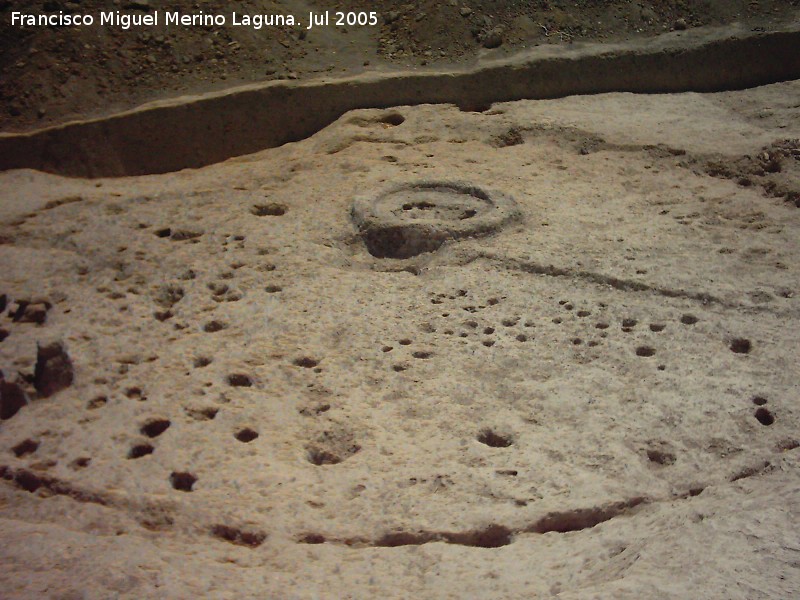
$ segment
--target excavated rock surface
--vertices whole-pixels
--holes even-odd
[[[795,204],[800,190],[800,83],[788,82],[735,93],[646,95],[625,93],[496,104],[479,113],[444,104],[351,111],[308,139],[194,171],[121,179],[70,179],[24,170],[0,173],[0,261],[8,307],[23,299],[49,306],[44,321],[0,317],[4,420],[0,425],[0,595],[6,598],[52,597],[385,598],[790,598],[800,591],[797,563],[800,468],[797,357],[800,353],[800,212]],[[489,231],[454,236],[405,259],[371,254],[351,210],[357,197],[382,198],[398,185],[449,181],[513,199],[518,216]],[[59,339],[75,373],[69,386],[45,398],[34,390],[37,349]],[[436,201],[437,219],[452,223],[453,204]],[[408,211],[425,220],[424,199]]]

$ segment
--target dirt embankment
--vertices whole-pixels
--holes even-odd
[[[682,37],[671,34],[641,42],[612,45],[596,44],[556,52],[539,50],[515,60],[501,61],[459,71],[385,73],[314,82],[268,83],[190,99],[160,103],[101,119],[80,121],[31,133],[0,135],[0,169],[31,168],[72,176],[94,177],[153,174],[199,167],[309,137],[351,109],[438,103],[454,104],[466,111],[486,112],[494,102],[620,91],[640,93],[711,92],[744,88],[800,78],[800,56],[793,52],[800,40],[800,30],[796,27],[773,33],[753,33],[737,27],[698,30]],[[785,61],[770,60],[775,56],[786,56]]]
[[[751,29],[768,30],[793,18],[799,5],[797,0],[746,2],[663,0],[641,2],[614,0],[609,2],[549,0],[521,3],[510,0],[399,3],[390,0],[341,2],[336,0],[246,0],[204,4],[204,13],[295,14],[305,20],[309,11],[340,10],[366,10],[379,12],[379,24],[374,27],[330,27],[304,32],[304,27],[251,28],[226,26],[220,27],[167,28],[163,23],[158,27],[125,30],[96,26],[81,28],[11,28],[11,12],[40,13],[95,13],[109,9],[108,3],[96,0],[78,2],[6,0],[0,3],[0,16],[4,25],[0,41],[0,131],[22,131],[127,109],[147,101],[189,93],[199,93],[242,83],[279,79],[303,79],[324,73],[341,74],[373,69],[442,67],[473,62],[482,55],[499,56],[541,44],[567,45],[586,41],[614,41],[700,26],[745,21]],[[141,0],[117,3],[111,8],[130,13],[150,13],[154,4]],[[186,13],[198,13],[195,2],[176,0],[168,8]]]

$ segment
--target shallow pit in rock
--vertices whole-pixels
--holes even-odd
[[[359,197],[353,202],[352,217],[369,253],[378,258],[406,259],[421,254],[438,250],[446,241],[488,235],[501,229],[503,225],[519,216],[514,200],[500,193],[490,192],[467,183],[434,181],[421,181],[396,185],[376,194]]]

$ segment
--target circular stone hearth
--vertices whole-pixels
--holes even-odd
[[[406,259],[422,253],[435,251],[448,240],[488,235],[501,229],[504,225],[520,216],[515,201],[510,197],[496,192],[489,192],[467,183],[434,181],[423,181],[396,185],[375,195],[360,196],[355,200],[352,211],[352,217],[370,254],[379,258]]]

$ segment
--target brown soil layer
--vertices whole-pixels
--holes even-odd
[[[0,41],[0,130],[20,132],[69,120],[108,114],[156,99],[225,88],[237,84],[277,79],[303,79],[321,74],[350,74],[373,69],[445,67],[508,54],[538,45],[566,45],[590,41],[617,41],[658,34],[670,30],[743,21],[752,29],[767,31],[793,18],[798,6],[798,0],[749,2],[743,0],[694,2],[677,0],[596,2],[591,0],[519,2],[511,1],[420,2],[407,5],[385,0],[341,2],[329,0],[242,0],[230,3],[205,3],[202,10],[207,13],[294,14],[304,19],[310,10],[377,10],[381,16],[379,26],[347,28],[327,27],[304,33],[302,28],[265,28],[257,31],[247,27],[147,28],[125,31],[111,27],[65,28],[22,28],[5,26]],[[37,12],[94,13],[110,9],[107,2],[92,0],[75,3],[53,0],[31,3],[8,0],[0,3],[0,11],[4,24],[10,23],[11,11]],[[192,1],[177,0],[168,9],[197,13]],[[134,14],[146,2],[112,6]]]

